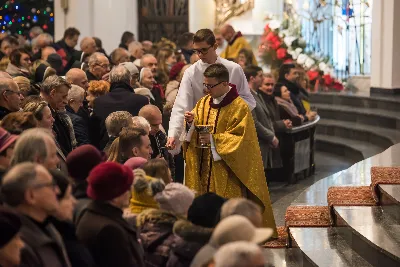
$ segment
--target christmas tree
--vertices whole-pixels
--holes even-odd
[[[54,4],[53,0],[10,0],[0,4],[0,32],[6,32],[10,34],[19,34],[28,37],[30,29],[35,26],[41,27],[44,31],[54,35]]]

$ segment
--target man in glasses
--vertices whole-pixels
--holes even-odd
[[[262,225],[274,229],[274,237],[277,237],[276,228],[265,176],[263,169],[263,164],[254,121],[249,108],[245,101],[239,96],[235,85],[230,83],[230,77],[228,69],[220,62],[209,66],[204,73],[204,85],[206,96],[198,101],[192,112],[186,112],[185,117],[189,130],[185,140],[189,143],[187,147],[186,154],[185,185],[200,195],[212,192],[226,199],[237,198],[248,198],[262,207],[263,213]],[[203,125],[209,126],[207,131],[196,131],[196,127]]]
[[[63,241],[59,233],[53,225],[47,220],[59,207],[59,202],[56,197],[60,192],[52,177],[46,168],[39,164],[28,162],[16,165],[10,169],[3,179],[1,186],[1,191],[4,202],[15,210],[21,215],[22,227],[20,233],[21,237],[25,244],[21,254],[21,266],[70,266],[70,264]]]
[[[198,54],[200,60],[187,69],[184,73],[172,112],[169,127],[167,147],[174,149],[179,143],[179,139],[184,131],[184,116],[185,112],[192,111],[198,100],[207,94],[203,86],[204,78],[203,74],[206,68],[212,64],[217,63],[221,63],[228,69],[229,75],[229,83],[234,84],[236,87],[238,93],[247,103],[252,110],[256,105],[256,103],[250,91],[242,69],[238,64],[219,57],[216,52],[217,46],[213,32],[209,29],[198,30],[193,38],[193,51]]]
[[[0,120],[1,120],[7,115],[12,112],[15,112],[20,110],[20,106],[21,102],[24,98],[20,91],[18,86],[12,79],[4,78],[0,78]]]
[[[89,61],[89,69],[86,73],[87,77],[89,81],[96,80],[102,80],[103,76],[109,73],[110,71],[110,64],[108,58],[103,54],[97,52],[90,56]]]

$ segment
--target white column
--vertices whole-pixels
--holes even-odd
[[[207,28],[213,30],[215,26],[215,4],[214,0],[189,0],[189,31],[194,33],[200,29]]]
[[[66,13],[61,7],[61,0],[54,0],[55,24],[55,40],[61,39],[66,28],[71,27],[76,27],[81,33],[80,39],[87,36],[99,37],[102,40],[104,49],[109,53],[118,46],[121,36],[124,31],[131,31],[138,37],[138,5],[137,1],[133,0],[68,0],[69,7]]]
[[[399,51],[400,43],[400,34],[397,25],[400,25],[400,16],[398,15],[400,11],[400,1],[396,0],[387,0],[383,1],[373,1],[372,18],[372,40],[371,73],[371,92],[390,93],[400,93],[400,55]]]

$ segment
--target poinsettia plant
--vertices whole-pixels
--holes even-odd
[[[334,78],[334,69],[329,63],[329,58],[325,57],[321,57],[309,52],[305,53],[306,43],[301,34],[301,28],[299,24],[292,19],[287,19],[282,22],[276,20],[272,20],[267,23],[264,29],[264,33],[261,37],[259,48],[259,53],[264,63],[270,67],[272,72],[274,72],[278,70],[282,64],[294,62],[302,66],[307,73],[311,84],[315,90],[330,90],[328,89],[342,90],[343,86],[341,82]]]

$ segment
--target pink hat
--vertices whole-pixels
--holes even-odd
[[[147,159],[140,157],[133,157],[129,159],[123,164],[133,170],[134,170],[143,166],[147,161]]]

